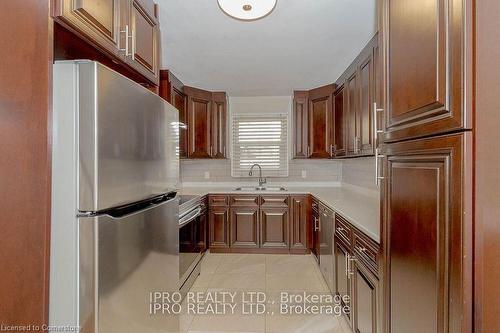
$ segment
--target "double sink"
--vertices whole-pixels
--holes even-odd
[[[246,191],[258,191],[277,192],[286,191],[286,188],[278,186],[269,186],[265,187],[257,186],[255,187],[250,186],[246,187],[238,187],[234,190],[243,192]]]

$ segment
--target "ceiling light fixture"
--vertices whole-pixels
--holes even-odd
[[[222,11],[226,14],[236,19],[246,21],[251,21],[260,19],[268,15],[273,11],[276,6],[277,0],[218,0],[218,4]]]

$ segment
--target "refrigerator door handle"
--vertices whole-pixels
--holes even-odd
[[[176,192],[172,192],[147,200],[142,201],[134,204],[121,207],[114,208],[97,213],[96,215],[106,215],[113,219],[121,219],[153,209],[160,205],[173,200],[176,198]]]

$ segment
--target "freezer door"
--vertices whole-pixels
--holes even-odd
[[[79,274],[80,288],[79,292],[80,324],[83,333],[97,332],[101,333],[128,332],[176,332],[180,329],[178,319],[175,315],[162,314],[150,315],[150,292],[179,292],[179,262],[178,250],[179,244],[178,221],[178,199],[176,198],[134,213],[123,216],[102,215],[90,218],[79,218],[80,239]]]
[[[74,123],[58,123],[61,117],[55,117],[56,144],[66,146],[68,156],[74,154],[77,158],[78,169],[77,180],[79,197],[78,211],[97,211],[149,198],[178,188],[179,165],[178,152],[178,110],[157,95],[140,85],[96,62],[88,61],[61,61],[54,65],[54,86],[55,114],[75,112]],[[73,125],[74,131],[65,135],[61,128]],[[76,141],[76,148],[68,143]]]

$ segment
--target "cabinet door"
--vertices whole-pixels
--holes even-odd
[[[288,208],[267,208],[261,208],[260,213],[260,246],[263,248],[283,248],[288,249],[289,245],[289,233],[288,229],[289,223]]]
[[[117,54],[120,46],[119,44],[120,16],[120,5],[119,0],[56,0],[55,5],[55,17],[76,30],[86,38],[112,54]]]
[[[293,158],[305,158],[309,157],[308,118],[308,91],[295,91],[294,94],[293,124],[294,129],[294,145]]]
[[[127,61],[131,66],[153,82],[158,85],[159,79],[159,49],[158,45],[159,33],[158,20],[156,16],[157,9],[152,0],[131,0],[129,17],[130,35],[131,42],[130,49],[130,56]]]
[[[422,332],[459,332],[466,331],[466,319],[470,317],[467,304],[472,291],[469,278],[466,273],[471,266],[471,232],[464,232],[464,228],[470,230],[470,222],[464,206],[466,186],[469,182],[468,171],[464,166],[465,161],[471,161],[470,144],[471,133],[466,133],[392,144],[385,147],[385,168],[386,186],[384,198],[385,208],[382,230],[383,257],[386,322],[386,332],[401,332],[413,333]]]
[[[209,228],[210,248],[229,248],[229,234],[230,230],[229,219],[229,207],[214,207],[210,208],[209,215]]]
[[[374,91],[374,85],[375,81],[373,76],[374,72],[373,67],[373,48],[371,44],[363,51],[359,69],[359,106],[358,131],[360,155],[374,154],[373,113]]]
[[[350,322],[352,309],[351,288],[351,282],[347,267],[348,267],[349,253],[348,249],[343,245],[335,238],[334,245],[334,277],[335,293],[342,297],[342,305],[351,308],[346,314]]]
[[[206,91],[190,87],[185,87],[185,92],[188,97],[188,158],[211,158],[212,142],[211,138],[212,116],[212,96],[211,92]]]
[[[464,107],[471,97],[463,94],[470,89],[466,85],[465,78],[470,79],[470,64],[472,57],[466,57],[465,50],[472,44],[470,39],[473,20],[465,16],[470,0],[428,0],[425,6],[415,7],[415,0],[390,0],[385,2],[387,7],[386,38],[388,77],[387,83],[388,97],[385,138],[392,141],[446,132],[470,126],[470,114],[466,115]]]
[[[226,93],[222,92],[213,92],[213,116],[211,128],[212,136],[212,147],[211,156],[214,158],[226,158],[226,130],[227,126],[226,117]]]
[[[187,96],[183,93],[184,86],[181,81],[174,76],[169,70],[160,70],[160,80],[159,93],[161,97],[165,99],[176,108],[179,110],[179,120],[180,124],[179,129],[179,158],[186,158],[187,156],[187,106],[188,101]]]
[[[333,131],[333,156],[337,157],[346,156],[346,124],[344,107],[345,103],[344,94],[345,96],[345,85],[343,84],[339,87],[338,87],[333,96],[333,116],[334,120]]]
[[[352,308],[353,328],[355,333],[374,333],[378,332],[377,326],[378,322],[377,312],[378,280],[370,272],[367,268],[362,265],[359,261],[355,261],[352,266],[353,275],[352,280]]]
[[[346,94],[347,100],[345,105],[346,107],[346,139],[347,155],[357,155],[359,151],[358,150],[359,143],[358,138],[358,128],[357,124],[358,118],[358,94],[357,81],[358,77],[355,69],[348,78],[346,82]]]
[[[235,207],[231,209],[231,217],[230,221],[231,227],[231,235],[230,246],[233,248],[259,248],[259,230],[258,226],[259,220],[258,211],[259,211],[258,207]]]
[[[311,203],[310,196],[304,195],[300,195],[298,196],[291,196],[290,201],[290,212],[291,216],[290,223],[290,251],[293,253],[303,253],[307,252],[308,246],[308,230],[310,230],[311,208]]]
[[[309,91],[309,140],[310,158],[327,158],[331,157],[333,148],[332,145],[332,103],[333,85],[329,85]]]

